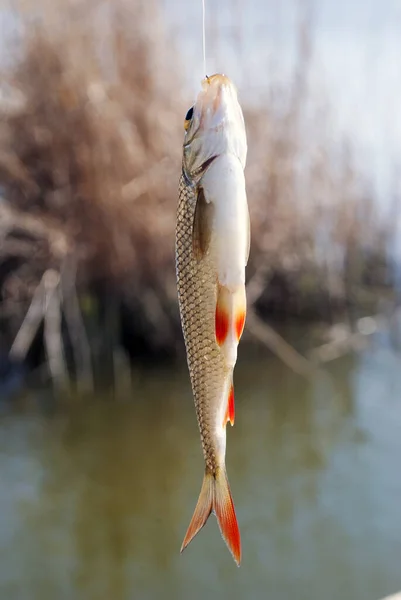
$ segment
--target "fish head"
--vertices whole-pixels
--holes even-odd
[[[186,130],[183,149],[183,169],[186,177],[192,184],[197,184],[213,160],[223,154],[234,154],[239,160],[244,169],[246,160],[247,146],[245,127],[242,110],[238,101],[236,87],[226,75],[216,74],[210,77],[206,77],[202,82],[202,88],[194,105],[188,111],[185,120],[184,126]]]

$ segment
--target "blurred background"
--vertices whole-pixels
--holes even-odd
[[[401,590],[401,378],[399,374],[401,351],[401,133],[400,2],[372,0],[206,0],[207,73],[226,72],[237,85],[246,120],[249,150],[246,172],[252,239],[247,277],[248,317],[235,374],[237,423],[228,429],[227,466],[242,534],[243,564],[237,571],[213,519],[181,557],[178,552],[199,492],[203,464],[178,312],[174,266],[174,232],[185,113],[192,104],[202,79],[202,0],[2,0],[0,10],[0,596],[12,600],[211,598],[289,600],[377,600]]]

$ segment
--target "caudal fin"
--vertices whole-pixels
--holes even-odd
[[[199,498],[191,521],[181,547],[181,553],[206,523],[212,511],[215,513],[222,536],[226,543],[234,559],[239,567],[241,559],[241,545],[240,534],[233,502],[225,469],[220,469],[215,476],[208,472],[205,473]]]

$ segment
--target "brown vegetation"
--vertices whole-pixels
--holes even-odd
[[[103,3],[101,12],[94,3],[73,3],[57,0],[34,20],[42,7],[25,3],[19,14],[24,28],[2,81],[9,81],[16,99],[8,106],[0,106],[0,208],[0,277],[3,329],[10,341],[46,268],[60,270],[71,257],[78,265],[76,285],[82,298],[112,298],[121,306],[130,346],[149,351],[173,350],[180,339],[174,272],[174,224],[182,139],[182,120],[188,102],[183,102],[182,83],[177,75],[179,59],[169,48],[155,3],[118,0]],[[328,128],[328,107],[315,107],[313,121],[309,119],[312,92],[308,92],[309,32],[301,30],[299,62],[291,88],[271,91],[261,107],[245,109],[250,149],[247,176],[252,225],[252,245],[249,272],[249,297],[262,315],[280,314],[332,318],[335,311],[351,304],[375,303],[377,287],[388,281],[384,244],[390,230],[377,225],[375,202],[362,175],[352,167],[352,151],[341,141],[334,146]]]

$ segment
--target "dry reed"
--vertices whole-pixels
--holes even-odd
[[[132,322],[131,342],[148,337],[148,349],[173,348],[179,335],[174,279],[174,228],[177,184],[180,168],[183,114],[186,108],[178,68],[179,58],[170,47],[156,3],[118,0],[96,4],[58,0],[51,3],[19,3],[17,10],[22,29],[2,78],[10,84],[20,103],[0,108],[0,184],[3,196],[19,216],[28,213],[63,238],[62,251],[54,253],[49,242],[40,252],[36,248],[1,273],[2,301],[12,305],[25,287],[26,303],[46,267],[60,266],[69,254],[78,262],[78,287],[80,291],[100,289],[121,299]],[[325,126],[329,119],[327,106],[315,108],[315,127],[307,117],[311,93],[307,88],[310,31],[301,30],[299,60],[291,87],[278,90],[264,98],[263,108],[245,108],[250,148],[247,176],[252,223],[252,242],[249,291],[250,299],[264,316],[275,310],[291,315],[295,313],[323,315],[354,300],[360,302],[359,292],[367,290],[366,272],[374,262],[381,265],[375,283],[383,285],[387,278],[383,228],[378,225],[374,201],[363,178],[352,166],[352,152],[344,145],[334,146]],[[15,227],[2,231],[5,244],[21,240]]]

